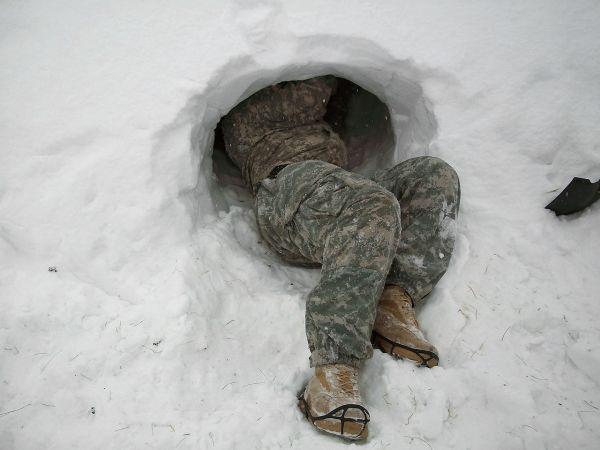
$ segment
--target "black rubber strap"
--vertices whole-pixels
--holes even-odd
[[[362,430],[355,436],[359,436],[363,433],[366,426],[370,420],[370,415],[367,409],[361,405],[355,404],[346,404],[336,408],[326,414],[319,416],[312,416],[310,413],[310,409],[303,395],[300,394],[299,401],[303,403],[303,408],[307,419],[313,423],[318,420],[337,419],[341,421],[341,434],[343,437],[344,433],[345,422],[349,422],[362,424]],[[363,413],[364,418],[359,418],[345,417],[349,409],[357,409]],[[342,413],[338,417],[337,413],[341,411]]]
[[[435,353],[425,350],[421,350],[417,349],[395,342],[380,334],[373,330],[373,336],[377,338],[381,339],[392,345],[391,349],[389,351],[390,354],[394,354],[393,353],[394,348],[398,347],[412,352],[416,354],[422,361],[421,365],[427,365],[427,361],[428,362],[433,359],[437,359],[439,362],[439,357]],[[427,358],[424,357],[423,354],[429,357]]]

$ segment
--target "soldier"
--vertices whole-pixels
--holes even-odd
[[[447,269],[453,248],[455,220],[458,211],[460,190],[457,174],[446,162],[434,157],[417,157],[377,173],[370,179],[345,170],[348,160],[345,144],[324,119],[330,97],[335,87],[335,77],[328,76],[299,81],[284,82],[263,89],[236,106],[221,121],[226,150],[255,196],[256,217],[260,233],[271,249],[288,262],[300,264],[321,264],[321,280],[308,296],[305,321],[311,364],[315,371],[299,400],[299,406],[311,423],[320,430],[354,440],[367,439],[369,414],[362,401],[358,387],[359,368],[372,354],[372,344],[395,357],[406,358],[428,367],[437,366],[439,358],[436,348],[426,340],[417,323],[413,306],[428,294]]]

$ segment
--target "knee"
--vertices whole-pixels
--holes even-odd
[[[400,237],[401,221],[400,205],[393,193],[377,185],[376,187],[360,194],[358,204],[358,212],[363,219],[361,225],[361,229],[369,229],[380,236],[384,235],[388,235],[393,243]],[[382,233],[385,229],[386,233]]]
[[[396,198],[392,193],[373,183],[355,191],[353,195],[346,204],[336,223],[335,231],[328,237],[326,253],[331,265],[352,267],[356,266],[382,273],[387,273],[400,240],[400,207]]]
[[[435,184],[457,192],[459,191],[460,184],[458,175],[455,169],[449,164],[440,158],[431,156],[424,156],[415,158],[418,162],[419,172],[421,177],[425,177],[431,179]]]

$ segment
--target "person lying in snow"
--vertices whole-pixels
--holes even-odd
[[[370,416],[359,394],[358,379],[361,363],[372,356],[372,344],[395,357],[406,358],[428,367],[437,366],[439,359],[438,352],[419,329],[413,306],[429,293],[447,269],[454,244],[454,225],[459,205],[460,189],[458,177],[453,168],[439,158],[424,156],[407,160],[391,168],[378,172],[370,179],[345,170],[348,158],[344,142],[323,119],[336,82],[333,76],[324,76],[301,81],[284,82],[262,89],[232,109],[221,121],[226,151],[237,166],[254,195],[258,227],[265,241],[284,260],[292,263],[322,266],[320,281],[307,297],[305,321],[311,364],[315,371],[299,400],[299,406],[311,423],[320,430],[350,439],[367,439]]]

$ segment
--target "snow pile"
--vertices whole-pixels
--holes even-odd
[[[600,365],[597,255],[600,251],[598,203],[574,217],[558,218],[543,208],[573,176],[600,178],[600,47],[600,10],[594,1],[531,1],[526,4],[486,2],[419,4],[402,0],[329,2],[315,1],[131,2],[62,0],[58,2],[26,1],[5,4],[0,11],[0,143],[0,447],[10,449],[67,448],[338,448],[340,441],[316,433],[295,408],[295,396],[310,374],[303,324],[304,300],[319,272],[283,265],[261,245],[248,199],[237,189],[219,187],[212,172],[212,132],[220,117],[244,97],[273,82],[330,73],[347,78],[374,93],[388,105],[396,134],[396,160],[425,153],[444,158],[459,171],[463,190],[458,240],[450,270],[420,311],[422,327],[441,352],[441,367],[428,370],[376,353],[362,373],[363,392],[373,420],[368,448],[593,448],[600,435]]]

